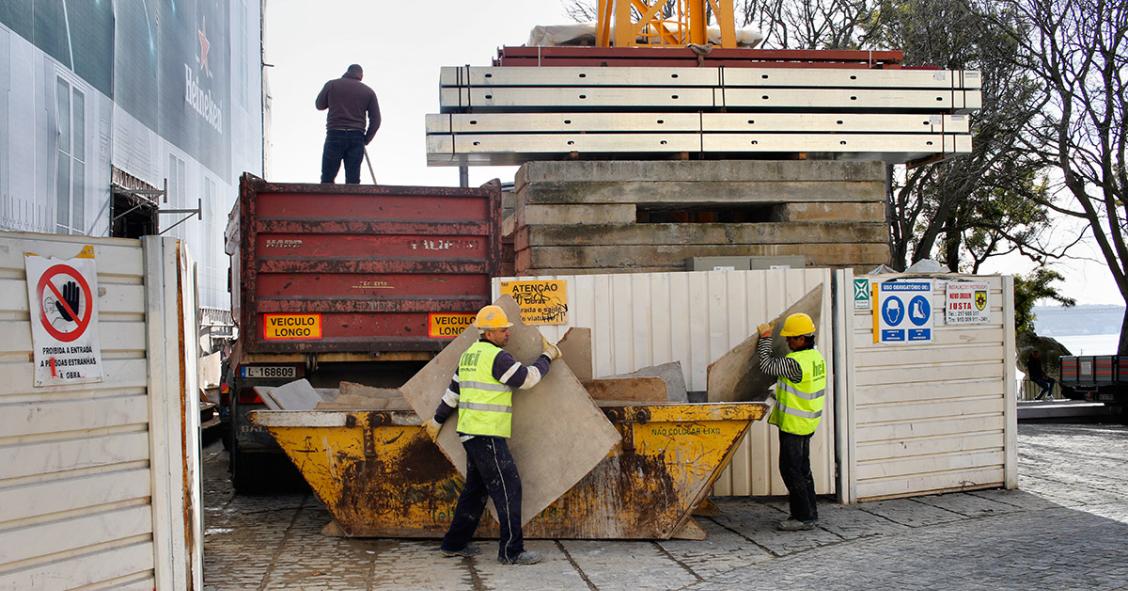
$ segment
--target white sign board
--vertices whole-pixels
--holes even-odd
[[[96,266],[93,256],[65,260],[29,255],[25,257],[30,319],[35,368],[34,383],[36,387],[98,382],[104,378],[98,333],[97,286]],[[84,252],[94,252],[88,248]]]
[[[867,278],[855,278],[853,281],[853,301],[855,310],[870,310],[872,305],[870,280]]]
[[[989,286],[987,282],[956,282],[952,281],[947,283],[946,294],[945,322],[950,325],[985,324],[990,321]]]
[[[879,285],[878,296],[874,312],[877,317],[875,324],[875,342],[888,343],[921,343],[932,342],[933,327],[931,297],[933,287],[931,280],[884,281]]]

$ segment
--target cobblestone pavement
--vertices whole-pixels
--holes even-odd
[[[721,515],[698,520],[709,533],[708,540],[655,542],[530,541],[527,546],[544,554],[545,562],[534,566],[501,566],[494,560],[495,542],[481,541],[482,555],[473,559],[441,559],[435,541],[354,540],[322,536],[319,529],[330,520],[326,510],[313,496],[234,497],[227,482],[226,455],[217,443],[205,449],[205,590],[249,589],[352,590],[419,589],[599,589],[817,589],[821,591],[864,589],[922,590],[927,589],[1128,589],[1128,427],[1099,425],[1021,425],[1019,431],[1021,491],[983,491],[861,504],[850,507],[820,502],[820,528],[807,532],[785,533],[772,529],[786,509],[783,502],[720,497]]]

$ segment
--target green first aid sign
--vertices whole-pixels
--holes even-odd
[[[866,278],[855,278],[853,281],[853,292],[854,308],[857,310],[870,310],[872,306],[872,297],[870,285],[870,280]]]

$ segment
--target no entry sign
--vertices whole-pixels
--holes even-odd
[[[91,257],[65,260],[29,255],[25,258],[35,369],[35,387],[96,382],[103,380],[103,372],[98,334],[97,283],[95,259]]]

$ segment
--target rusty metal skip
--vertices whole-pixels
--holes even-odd
[[[690,517],[726,465],[752,422],[763,417],[767,406],[758,402],[692,404],[676,403],[601,403],[604,412],[622,435],[622,444],[566,493],[525,526],[525,537],[559,539],[704,539],[705,533]],[[440,538],[449,526],[462,481],[452,465],[426,435],[416,414],[409,411],[255,411],[251,420],[271,433],[328,509],[336,523],[326,531],[348,536]],[[477,533],[478,537],[497,537],[499,528],[487,512]]]

